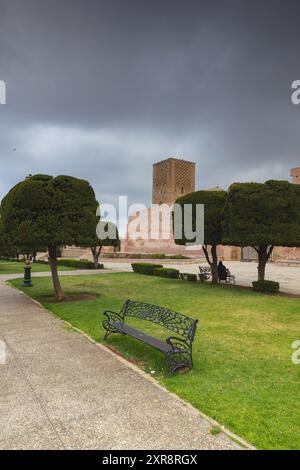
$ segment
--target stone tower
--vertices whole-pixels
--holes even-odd
[[[296,167],[298,168],[293,168],[291,171],[292,183],[295,184],[300,184],[300,167]]]
[[[195,191],[195,163],[193,162],[183,160],[174,158],[169,158],[153,165],[153,181],[152,204],[173,204],[177,198],[184,195]]]

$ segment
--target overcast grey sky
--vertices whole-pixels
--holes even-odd
[[[0,198],[16,183],[30,173],[67,174],[88,179],[93,184],[100,202],[115,202],[117,194],[127,194],[131,201],[149,203],[151,198],[152,162],[173,156],[197,162],[197,189],[218,185],[225,188],[234,181],[263,181],[270,178],[288,179],[290,167],[300,166],[300,106],[291,105],[291,83],[300,77],[300,2],[296,0],[206,0],[0,0],[0,78],[7,84],[7,105],[0,105]]]

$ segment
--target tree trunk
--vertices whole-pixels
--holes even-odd
[[[218,284],[218,264],[217,249],[217,245],[212,245],[211,249],[212,259],[212,267],[211,265],[212,273],[212,284]]]
[[[102,246],[100,245],[100,246],[96,247],[98,246],[91,247],[91,251],[93,256],[94,266],[95,269],[97,269],[99,264],[99,257],[101,252]]]
[[[265,273],[266,265],[272,253],[274,247],[273,246],[263,245],[259,245],[258,247],[254,247],[258,254],[258,281],[264,281],[265,279]]]
[[[49,246],[48,249],[49,257],[49,261],[51,269],[53,286],[56,294],[56,299],[57,301],[61,301],[65,299],[65,298],[60,282],[58,274],[57,265],[57,255],[56,246]]]
[[[203,251],[205,255],[206,259],[208,263],[211,268],[212,276],[212,284],[218,284],[218,264],[217,249],[217,245],[212,245],[211,248],[211,255],[212,259],[210,259],[208,251],[207,245],[203,245]]]

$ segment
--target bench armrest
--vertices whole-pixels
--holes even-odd
[[[123,322],[124,320],[124,318],[118,313],[113,311],[107,310],[103,312],[105,313],[104,314],[108,319],[109,320],[115,320]]]
[[[173,350],[182,350],[186,351],[186,350],[191,348],[191,346],[190,342],[178,337],[173,336],[166,338],[166,342],[172,346]]]

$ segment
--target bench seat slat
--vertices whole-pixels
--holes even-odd
[[[172,346],[164,341],[158,339],[148,335],[126,324],[121,323],[123,322],[112,321],[111,323],[113,327],[115,327],[121,333],[126,334],[156,348],[162,352],[165,353],[172,351]]]

